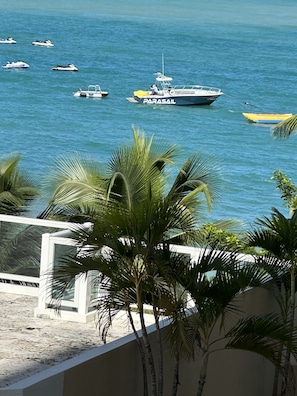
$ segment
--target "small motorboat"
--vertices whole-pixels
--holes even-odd
[[[7,37],[9,38],[3,39],[1,37],[0,42],[0,44],[16,44],[16,40],[15,40],[11,37]]]
[[[37,41],[33,41],[32,44],[32,45],[46,47],[54,47],[54,44],[50,41],[52,40],[47,40],[43,41],[35,40]]]
[[[89,85],[87,90],[83,90],[80,88],[75,92],[72,94],[76,97],[95,98],[100,98],[108,96],[108,91],[102,91],[100,85],[96,84],[98,85]]]
[[[127,98],[129,102],[151,105],[209,105],[215,101],[219,97],[224,93],[218,88],[199,85],[172,85],[172,78],[165,75],[164,72],[164,59],[162,55],[162,72],[155,73],[156,77],[155,82],[150,88],[149,90],[138,90],[133,92],[133,97]]]
[[[1,67],[4,69],[20,69],[29,68],[29,65],[26,63],[22,61],[17,61],[15,62],[6,62],[8,63],[4,66]]]
[[[59,71],[78,71],[78,68],[73,64],[69,64],[67,65],[57,65],[56,67],[52,68],[52,70]]]
[[[285,120],[293,115],[292,113],[281,114],[277,114],[271,113],[273,114],[259,113],[242,113],[245,118],[250,122],[254,123],[269,124],[277,124]]]

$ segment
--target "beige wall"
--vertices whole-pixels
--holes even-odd
[[[70,360],[5,389],[0,390],[0,396],[129,396],[142,396],[142,375],[139,357],[134,337],[130,335],[122,339],[84,353],[78,357]],[[223,351],[212,354],[209,361],[209,373],[205,387],[204,396],[271,396],[274,369],[271,364],[260,357],[252,353],[236,351]],[[238,303],[243,312],[250,314],[255,313],[271,312],[275,307],[267,292],[260,290],[254,290],[242,296]],[[183,361],[181,369],[179,396],[195,396],[197,391],[199,369],[198,364]],[[172,360],[167,352],[165,357],[166,379],[164,396],[171,396]]]

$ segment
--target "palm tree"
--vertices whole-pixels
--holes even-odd
[[[292,116],[273,127],[271,131],[274,138],[282,138],[286,139],[290,137],[292,133],[296,132],[297,126],[297,115]]]
[[[276,267],[278,275],[274,277],[278,286],[274,294],[279,302],[284,323],[288,325],[293,329],[295,321],[296,287],[297,263],[297,211],[293,212],[292,217],[287,218],[275,208],[273,208],[271,218],[266,217],[257,220],[258,228],[248,233],[248,245],[262,248],[268,254],[261,258],[262,263],[266,263],[266,269],[271,265],[270,273],[276,273]],[[288,375],[290,367],[290,353],[287,349],[284,362],[287,369],[283,380],[282,389],[282,395],[286,394]]]
[[[296,329],[293,334],[290,326],[286,326],[278,315],[272,314],[261,316],[245,316],[240,312],[238,302],[243,293],[253,287],[261,287],[270,281],[271,277],[265,270],[252,263],[245,263],[240,260],[237,255],[228,252],[215,249],[202,249],[198,261],[176,272],[176,278],[184,291],[187,292],[192,302],[192,308],[177,322],[173,321],[169,327],[169,339],[171,348],[191,358],[199,357],[201,361],[197,396],[202,396],[207,377],[209,357],[214,353],[223,349],[236,349],[245,350],[260,354],[276,365],[280,367],[279,348],[281,342],[296,354]],[[295,340],[292,345],[292,335]]]
[[[75,179],[70,193],[67,176],[56,188],[51,206],[63,206],[63,191],[67,192],[67,203],[75,210],[85,205],[92,214],[93,227],[90,232],[80,229],[76,231],[83,250],[72,261],[69,257],[56,270],[54,277],[55,287],[62,293],[73,280],[76,275],[97,269],[108,291],[106,298],[106,304],[102,304],[105,321],[103,327],[104,335],[116,310],[125,308],[133,326],[131,310],[132,304],[136,305],[141,324],[142,340],[138,339],[142,356],[146,355],[149,363],[151,390],[151,396],[161,396],[163,392],[162,336],[158,325],[162,309],[162,300],[166,290],[166,281],[160,274],[160,265],[168,251],[170,242],[188,243],[196,241],[198,225],[202,218],[202,211],[210,207],[214,199],[219,194],[218,183],[219,165],[211,158],[200,156],[192,156],[186,160],[170,186],[168,182],[169,165],[173,165],[176,154],[176,148],[172,146],[164,150],[153,150],[153,139],[148,139],[134,128],[134,146],[126,146],[115,152],[108,164],[106,172],[98,175],[87,202],[83,200],[85,185],[81,186]],[[152,306],[157,330],[159,347],[158,364],[158,375],[156,371],[156,364],[153,356],[144,318],[145,304]],[[80,198],[71,202],[70,195]],[[143,393],[147,394],[146,384]]]
[[[38,261],[40,245],[36,247],[36,238],[41,236],[40,228],[34,227],[24,227],[2,222],[0,225],[0,272],[9,272],[20,273],[28,275],[35,275],[39,274]],[[21,157],[18,155],[11,155],[0,160],[0,213],[15,216],[25,214],[30,208],[31,201],[39,194],[30,178],[19,167]]]
[[[0,213],[10,215],[20,215],[24,213],[28,210],[28,206],[37,195],[37,190],[25,172],[19,169],[20,156],[16,155],[12,155],[8,157],[0,160]]]
[[[175,360],[172,396],[177,394],[179,360],[184,356],[194,358],[194,345],[204,352],[199,391],[202,395],[207,367],[208,357],[211,352],[208,336],[218,322],[223,322],[240,290],[259,284],[263,274],[253,268],[248,273],[248,267],[240,268],[230,258],[230,253],[223,251],[220,256],[205,253],[196,265],[192,266],[188,258],[179,256],[171,252],[169,243],[176,242],[184,244],[195,243],[200,235],[199,230],[202,209],[210,206],[217,192],[216,183],[219,167],[207,158],[194,156],[186,161],[170,186],[168,182],[168,166],[173,164],[175,148],[171,147],[156,154],[152,149],[153,139],[148,140],[134,129],[134,145],[122,148],[113,155],[106,170],[98,175],[92,189],[92,195],[83,200],[86,182],[80,189],[80,182],[73,177],[72,181],[74,192],[72,201],[67,175],[56,186],[51,206],[63,209],[63,189],[66,193],[67,207],[77,213],[82,207],[86,213],[92,213],[92,228],[87,230],[82,226],[75,229],[75,236],[81,247],[75,257],[64,257],[52,276],[56,295],[62,296],[65,290],[77,276],[93,271],[98,272],[97,281],[105,292],[98,299],[99,321],[101,333],[104,339],[114,316],[120,310],[126,310],[138,344],[143,370],[144,395],[161,396],[163,392],[163,339],[159,324],[160,317],[164,315],[172,319],[168,337]],[[256,349],[252,340],[256,332],[263,332],[258,338],[258,351],[277,364],[275,349],[281,342],[295,352],[295,343],[291,347],[287,328],[280,325],[278,318],[270,316],[265,318],[250,318],[240,321],[224,335],[228,342],[225,347]],[[158,353],[157,362],[153,355],[146,327],[144,315],[146,303],[152,308],[157,330]],[[133,320],[134,305],[141,322],[142,339],[137,335]],[[196,304],[188,317],[188,293]],[[215,278],[208,279],[208,271],[216,270]]]
[[[118,200],[126,200],[126,204],[131,206],[134,192],[143,182],[140,178],[147,177],[153,172],[157,171],[164,175],[170,166],[172,167],[170,171],[176,173],[175,159],[178,153],[177,148],[173,146],[163,149],[163,145],[153,146],[153,138],[147,140],[144,134],[133,126],[134,146],[134,159],[131,161],[130,147],[124,147],[113,155],[107,165],[101,165],[89,158],[85,159],[81,158],[79,154],[75,153],[69,156],[63,156],[57,159],[53,169],[43,182],[43,188],[49,197],[49,205],[45,212],[47,216],[53,216],[56,212],[60,217],[64,212],[69,219],[77,215],[85,215],[84,220],[89,216],[90,220],[96,211],[100,211],[100,201],[111,198]],[[199,177],[199,192],[203,193],[209,210],[213,200],[218,197],[220,188],[218,175],[220,167],[216,159],[210,156],[202,156],[189,158],[183,170],[179,173],[175,183],[182,183],[188,176],[186,172],[192,172],[191,177]],[[141,171],[138,163],[142,162],[141,167],[146,168]],[[196,166],[198,173],[194,174]],[[185,190],[190,189],[188,185]]]

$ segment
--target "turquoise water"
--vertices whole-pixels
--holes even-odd
[[[0,98],[1,157],[13,152],[22,153],[22,165],[40,182],[58,155],[78,150],[104,163],[115,148],[132,140],[131,126],[135,125],[156,138],[181,148],[183,158],[197,151],[214,155],[221,161],[224,174],[224,187],[221,199],[212,209],[211,219],[237,217],[249,225],[259,216],[268,215],[273,205],[286,212],[271,176],[274,169],[281,169],[297,183],[296,170],[296,136],[282,142],[271,139],[269,127],[252,125],[245,122],[241,112],[296,112],[296,40],[297,6],[295,0],[277,1],[210,0],[194,1],[157,1],[83,0],[61,1],[12,0],[0,6],[0,37],[11,36],[17,40],[17,45],[0,45],[0,64],[21,59],[31,65],[29,70],[0,70],[1,93]],[[221,88],[225,95],[208,107],[146,107],[129,103],[126,99],[135,90],[148,88],[154,80],[153,73],[161,70],[162,52],[165,58],[165,72],[174,78],[174,83],[197,83]],[[109,96],[101,100],[74,98],[72,93],[80,87],[85,88],[90,84],[98,84],[109,92]],[[78,73],[55,72],[50,69],[56,65],[74,63],[79,69]],[[32,47],[31,41],[49,39],[55,44],[54,48]]]

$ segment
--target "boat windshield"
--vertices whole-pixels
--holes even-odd
[[[160,72],[156,72],[158,73],[155,73],[156,77],[156,82],[161,84],[162,88],[164,89],[168,88],[167,89],[171,87],[172,78],[164,75],[164,74]]]
[[[101,88],[100,85],[96,84],[98,85],[89,85],[88,87],[88,91],[101,92]]]

